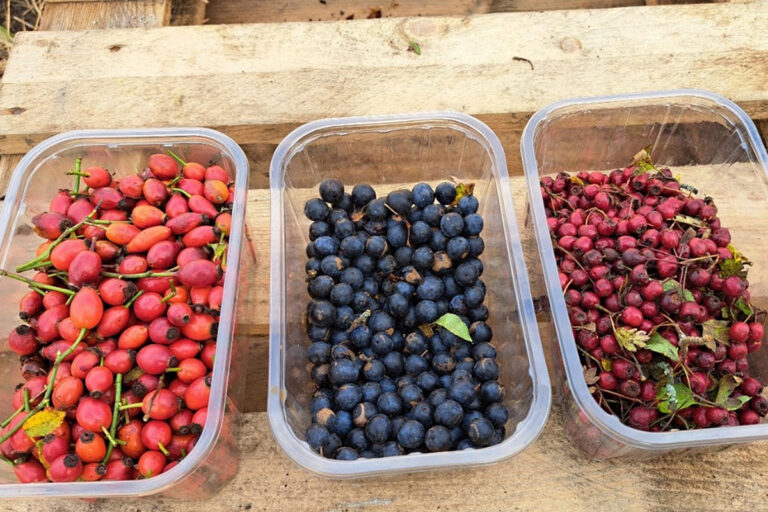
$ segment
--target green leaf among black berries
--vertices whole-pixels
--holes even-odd
[[[663,355],[673,361],[678,362],[679,360],[678,348],[674,346],[671,342],[656,332],[655,332],[646,344],[644,348]]]
[[[666,414],[675,412],[697,404],[698,403],[689,387],[682,383],[668,383],[660,388],[656,397],[659,401],[657,406],[659,411]]]
[[[455,335],[471,343],[473,341],[470,336],[469,331],[466,325],[459,316],[451,313],[446,313],[435,321],[435,324],[441,326]]]
[[[729,335],[730,323],[726,321],[711,319],[702,323],[702,338],[708,338],[726,346],[730,346],[730,337]]]
[[[687,302],[695,302],[695,298],[689,289],[683,288],[679,282],[673,279],[666,279],[662,284],[664,293],[676,290],[681,291],[681,297]]]
[[[728,374],[721,379],[718,386],[718,390],[715,401],[716,404],[730,411],[740,409],[746,402],[750,400],[749,396],[743,395],[736,397],[730,396],[742,381],[742,379],[732,374]]]
[[[729,249],[733,256],[732,258],[721,260],[718,266],[720,275],[723,278],[734,276],[740,277],[743,279],[747,277],[748,267],[752,263],[732,245],[728,244],[727,248]]]

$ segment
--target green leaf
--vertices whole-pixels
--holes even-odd
[[[469,342],[473,342],[472,338],[471,338],[467,327],[458,315],[450,313],[446,313],[435,321],[435,324],[439,325],[457,336]]]
[[[673,361],[678,362],[679,360],[678,349],[668,340],[656,332],[645,345],[645,349],[661,354]]]
[[[745,279],[747,275],[747,266],[752,264],[748,259],[736,249],[732,244],[728,244],[727,248],[733,256],[732,258],[722,260],[719,265],[721,277],[725,278],[733,276],[738,276]]]
[[[721,320],[710,319],[702,323],[702,337],[706,338],[710,338],[723,345],[730,346],[729,327],[729,322]]]
[[[672,375],[672,370],[670,365],[665,361],[658,361],[647,365],[647,368],[653,378],[658,381],[665,381],[669,379]]]
[[[452,204],[456,205],[461,198],[467,196],[472,196],[474,191],[475,183],[460,183],[456,185],[456,195]]]
[[[30,438],[44,437],[57,429],[63,422],[66,415],[65,411],[61,411],[51,409],[47,410],[42,410],[32,415],[25,420],[22,428]]]
[[[409,51],[414,51],[417,55],[421,55],[421,48],[419,43],[415,41],[409,41]]]
[[[680,288],[680,283],[677,281],[673,279],[666,279],[662,284],[664,293],[671,291],[676,290]]]
[[[651,144],[642,149],[634,155],[631,165],[638,167],[634,174],[642,174],[648,171],[656,169],[651,156],[650,152]]]
[[[751,305],[745,302],[741,296],[732,304],[743,313],[748,316],[752,315],[753,311]]]
[[[616,339],[622,347],[631,352],[635,352],[639,348],[645,347],[646,343],[650,338],[646,332],[634,328],[630,329],[623,327],[617,327],[614,332]]]
[[[681,284],[677,281],[673,279],[666,279],[662,284],[663,290],[665,293],[670,291],[681,290]],[[682,297],[684,301],[691,302],[695,302],[695,299],[690,290],[682,288]]]
[[[715,403],[720,405],[724,405],[732,393],[742,381],[742,379],[732,374],[726,374],[719,382]]]
[[[659,411],[663,413],[669,413],[684,409],[697,403],[690,388],[680,382],[673,384],[668,384],[659,389],[657,396],[659,401],[658,406]]]
[[[750,397],[745,395],[740,395],[742,396],[729,398],[724,402],[723,406],[729,411],[740,409],[744,404],[750,400]]]
[[[703,221],[699,219],[685,215],[679,214],[674,217],[674,221],[684,224],[686,224],[697,227],[702,227],[705,225]]]
[[[604,371],[609,372],[612,370],[612,359],[606,358],[602,358],[601,361],[601,366]]]

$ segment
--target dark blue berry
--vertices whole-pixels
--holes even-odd
[[[338,449],[341,447],[341,440],[338,435],[334,434],[330,434],[325,440],[323,444],[320,449],[320,454],[326,457],[333,457]]]
[[[367,449],[369,444],[364,431],[362,428],[354,428],[345,436],[344,443],[348,446],[355,449],[355,450],[362,451]]]
[[[384,444],[381,450],[381,457],[390,457],[404,455],[404,450],[396,441],[392,441]]]
[[[351,286],[354,291],[360,290],[363,286],[364,281],[364,277],[363,273],[360,268],[355,267],[345,268],[340,277],[340,281],[347,284]],[[366,258],[368,256],[361,256]]]
[[[406,449],[411,450],[419,448],[424,443],[425,429],[423,424],[415,420],[408,420],[402,425],[397,434],[398,443]]]
[[[423,333],[417,330],[410,333],[405,337],[405,348],[408,353],[420,355],[427,349],[427,340]]]
[[[462,405],[467,405],[473,401],[475,397],[475,388],[471,381],[463,380],[455,380],[451,385],[449,389],[449,397]]]
[[[434,192],[431,186],[425,183],[419,183],[412,188],[411,194],[414,205],[418,208],[424,208],[427,206],[432,204],[434,200]]]
[[[474,322],[470,325],[469,329],[470,335],[474,343],[489,342],[492,337],[492,329],[484,322],[480,321],[478,322]]]
[[[423,300],[435,301],[442,297],[444,290],[444,283],[441,279],[432,275],[428,275],[423,278],[416,291],[417,295]]]
[[[354,425],[358,427],[362,427],[366,425],[369,420],[378,414],[378,409],[374,404],[368,401],[357,403],[352,410],[351,416]]]
[[[477,361],[474,365],[474,374],[477,379],[481,381],[496,380],[499,374],[499,369],[498,365],[494,359],[484,358]]]
[[[465,302],[463,293],[458,295],[456,295],[450,300],[449,307],[450,312],[456,314],[461,315],[465,314],[468,310],[467,306]]]
[[[360,368],[357,363],[348,359],[339,359],[330,363],[329,376],[329,381],[335,385],[339,385],[356,382],[359,376]]]
[[[486,417],[481,417],[473,420],[468,424],[467,433],[468,437],[474,445],[481,447],[492,445],[495,435],[495,431],[492,423]]]
[[[362,398],[362,393],[359,386],[353,383],[349,383],[340,386],[335,395],[335,404],[341,409],[346,410],[350,410],[354,408],[356,404],[360,402]]]
[[[344,267],[342,260],[337,256],[329,255],[322,258],[321,263],[321,271],[325,274],[335,279],[340,277],[342,271]]]
[[[311,424],[307,429],[305,433],[306,440],[312,449],[319,451],[326,442],[330,434],[326,428],[317,424]]]
[[[481,321],[485,321],[489,318],[489,313],[488,309],[484,304],[475,308],[470,309],[468,313],[468,317],[472,322]]]
[[[439,384],[439,379],[433,372],[425,371],[418,375],[416,379],[416,384],[425,392],[430,392],[434,390]]]
[[[320,410],[328,408],[329,410],[332,406],[332,401],[328,397],[324,396],[314,397],[310,404],[310,411],[313,416],[316,413]]]
[[[334,285],[331,291],[330,296],[331,301],[337,306],[347,305],[352,302],[353,291],[351,286],[346,283],[340,283],[335,285]]]
[[[393,255],[386,255],[377,262],[377,268],[381,274],[385,275],[393,273],[397,268],[397,262]]]
[[[376,194],[374,189],[370,185],[366,184],[358,184],[353,187],[351,194],[351,198],[354,204],[357,208],[361,208],[376,198]]]
[[[509,419],[509,412],[506,406],[500,403],[496,402],[488,406],[485,410],[485,415],[493,425],[497,428],[503,427]]]
[[[304,206],[304,213],[307,218],[314,221],[324,221],[330,212],[328,205],[320,198],[314,198],[307,201]]]
[[[329,364],[321,364],[313,367],[311,371],[311,378],[316,385],[320,387],[328,385],[329,381]]]
[[[441,352],[434,355],[432,359],[432,369],[438,374],[447,374],[453,372],[456,366],[456,362],[455,358],[451,353],[447,352]]]
[[[476,419],[484,417],[481,411],[475,410],[471,410],[469,411],[465,411],[464,416],[461,422],[461,428],[466,432],[469,428],[470,423]]]
[[[408,239],[408,232],[405,223],[401,222],[398,222],[388,228],[386,238],[389,245],[395,248],[403,246],[407,243]]]
[[[449,399],[440,404],[435,410],[435,420],[436,422],[449,428],[452,428],[460,423],[463,417],[463,408],[460,404],[453,400]]]
[[[426,324],[434,322],[438,317],[438,312],[437,307],[433,301],[429,300],[422,300],[416,304],[415,309],[416,321],[420,324]]]
[[[445,210],[443,206],[438,204],[430,204],[423,209],[422,220],[432,227],[438,227]]]
[[[401,215],[406,215],[410,210],[412,204],[409,191],[403,190],[398,190],[389,193],[387,197],[387,203],[391,209]]]
[[[342,239],[355,234],[356,229],[354,225],[349,219],[342,219],[337,221],[334,225],[334,236],[339,239]]]
[[[382,221],[386,219],[388,215],[389,211],[386,206],[386,202],[384,198],[380,198],[370,201],[367,206],[366,212],[369,218],[374,221]]]
[[[474,345],[473,350],[473,355],[475,359],[479,360],[483,358],[490,358],[492,359],[496,357],[496,351],[494,347],[489,343],[479,343]]]
[[[421,388],[413,382],[399,387],[398,393],[402,401],[407,408],[410,408],[423,401],[423,394]]]
[[[465,301],[469,308],[473,308],[477,307],[481,305],[485,297],[485,287],[478,282],[474,285],[465,289],[464,291]]]
[[[417,354],[411,354],[406,357],[405,364],[405,371],[407,374],[415,376],[428,369],[428,364],[424,357]],[[317,361],[320,362],[326,362],[324,361]]]
[[[344,186],[339,180],[330,178],[322,181],[319,186],[320,197],[326,202],[334,204],[342,200],[344,193]]]
[[[450,450],[452,444],[450,432],[447,428],[441,425],[436,425],[427,430],[425,437],[425,445],[428,450],[433,452]]]
[[[385,238],[381,236],[372,236],[365,242],[365,253],[374,258],[379,258],[383,256],[386,252],[388,248],[387,242]]]
[[[402,402],[398,394],[394,392],[389,392],[383,393],[378,397],[376,404],[379,411],[390,416],[396,415],[400,413],[402,409]]]
[[[458,284],[464,287],[470,287],[477,281],[479,274],[477,267],[473,264],[467,262],[457,265],[455,272],[455,279]]]
[[[352,416],[349,412],[344,410],[339,410],[335,415],[335,419],[330,426],[331,432],[336,434],[342,438],[351,430],[353,425]]]
[[[330,302],[319,300],[311,300],[308,304],[307,311],[308,321],[315,325],[326,327],[332,324],[335,317],[335,307]]]
[[[448,390],[444,388],[438,388],[431,392],[428,398],[429,403],[432,407],[436,407],[443,402],[448,399]]]
[[[372,313],[368,321],[368,327],[374,332],[379,332],[386,331],[395,327],[394,319],[387,313],[383,311],[377,311]]]
[[[446,251],[449,257],[456,261],[461,260],[469,255],[470,247],[468,240],[462,236],[458,236],[450,239],[446,247]]]
[[[392,391],[396,391],[397,387],[394,381],[389,377],[386,377],[380,381],[381,391],[384,392]]]
[[[369,327],[365,325],[354,328],[351,334],[351,339],[354,346],[360,349],[364,348],[370,345],[372,335]]]
[[[496,381],[491,380],[483,383],[480,390],[480,398],[487,403],[500,402],[504,399],[505,394],[503,386]]]
[[[407,418],[421,423],[424,427],[428,428],[434,424],[433,417],[433,408],[428,402],[420,402],[413,406],[410,411],[406,415]]]
[[[317,258],[312,258],[308,259],[305,265],[305,270],[307,274],[311,274],[312,276],[316,275],[321,272],[321,261]]]
[[[440,229],[447,238],[452,238],[461,235],[464,228],[464,218],[459,214],[451,211],[443,216],[440,222]]]
[[[402,355],[398,352],[389,352],[384,356],[382,360],[387,370],[387,375],[391,377],[396,377],[400,376],[403,372],[404,368],[404,361]]]
[[[334,280],[330,277],[326,275],[321,275],[314,278],[309,282],[308,291],[311,297],[319,299],[328,298],[334,285]]]
[[[454,185],[447,182],[443,182],[438,185],[435,190],[435,197],[440,203],[444,205],[448,205],[452,204],[456,196],[456,189]]]
[[[365,432],[367,437],[371,443],[384,443],[388,441],[391,435],[391,423],[388,417],[383,414],[377,414],[370,419],[365,426]]]
[[[327,222],[323,221],[313,221],[309,228],[309,234],[310,240],[316,240],[320,237],[332,234],[331,226]]]
[[[327,220],[330,226],[334,226],[338,221],[350,218],[347,213],[347,212],[342,209],[338,208],[333,208],[329,214]]]
[[[373,360],[366,363],[363,368],[363,374],[366,380],[374,382],[378,382],[382,380],[386,373],[386,369],[384,365],[381,361],[377,360]]]
[[[410,236],[411,244],[416,246],[429,243],[431,239],[432,235],[432,228],[425,222],[420,220],[413,223],[411,227]]]
[[[436,252],[441,251],[445,251],[449,239],[442,231],[438,230],[433,230],[432,234],[432,238],[430,242],[430,248]],[[433,267],[436,265],[433,261]]]
[[[384,332],[377,332],[372,338],[371,342],[371,346],[374,352],[375,353],[381,355],[387,354],[391,352],[393,347],[393,343],[391,337]]]
[[[474,236],[479,235],[482,230],[484,225],[483,220],[481,216],[477,214],[469,214],[464,217],[464,234],[468,236]]]
[[[470,245],[470,254],[474,257],[481,255],[484,251],[485,245],[483,240],[479,237],[467,237]]]
[[[322,257],[336,254],[339,248],[339,241],[334,238],[330,236],[321,236],[314,241],[314,247],[315,253],[318,257]]]
[[[371,381],[364,383],[361,387],[361,391],[363,396],[363,400],[369,402],[375,401],[382,391],[380,383],[375,381]]]
[[[348,236],[342,240],[339,246],[341,250],[345,257],[351,258],[355,258],[363,253],[365,249],[364,244],[360,239],[355,236]]]
[[[396,260],[400,266],[405,266],[410,265],[413,253],[413,248],[406,246],[402,246],[397,248],[394,255]]]
[[[363,290],[367,293],[372,297],[379,293],[379,285],[377,281],[372,278],[367,278],[363,284]]]
[[[331,351],[331,345],[327,343],[323,342],[313,342],[307,350],[307,357],[312,364],[317,364],[328,363]]]
[[[412,259],[412,264],[418,269],[424,270],[432,267],[434,259],[434,254],[432,250],[428,247],[421,246],[415,250]],[[431,240],[431,234],[430,237]]]
[[[406,315],[410,307],[409,300],[404,296],[398,293],[395,293],[388,298],[387,307],[388,312],[396,317],[400,318]]]
[[[461,214],[466,216],[467,215],[476,213],[479,207],[479,203],[476,197],[472,196],[466,195],[459,200],[457,204],[458,209]]]
[[[358,451],[350,447],[342,446],[337,450],[335,455],[335,459],[343,461],[352,461],[357,459],[359,455],[358,456]]]

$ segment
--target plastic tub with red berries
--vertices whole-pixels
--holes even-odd
[[[162,129],[82,131],[64,133],[43,141],[23,157],[11,178],[1,217],[0,265],[3,269],[0,325],[9,333],[0,350],[0,419],[3,461],[0,465],[0,497],[135,497],[159,494],[172,497],[203,498],[215,493],[237,471],[236,428],[244,386],[245,345],[236,334],[236,316],[243,314],[244,301],[237,302],[239,273],[248,263],[242,255],[248,167],[243,151],[228,137],[208,129]],[[55,373],[55,387],[45,387]]]
[[[522,153],[528,189],[528,198],[561,358],[555,385],[563,409],[566,433],[589,455],[596,458],[655,455],[674,450],[706,449],[768,438],[768,405],[762,387],[768,380],[768,349],[763,344],[768,288],[768,226],[768,156],[752,121],[736,104],[720,96],[697,89],[561,101],[536,112],[523,132]]]

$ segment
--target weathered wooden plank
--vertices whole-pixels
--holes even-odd
[[[39,30],[48,31],[103,29],[118,28],[148,28],[169,25],[171,0],[142,0],[106,1],[80,0],[73,1],[67,0],[55,0],[46,2]]]
[[[528,13],[493,14],[464,18],[419,18],[366,20],[351,24],[300,23],[163,28],[144,32],[126,31],[21,34],[12,54],[0,94],[0,152],[22,152],[46,135],[73,128],[184,125],[210,125],[232,135],[241,143],[275,143],[299,123],[320,117],[447,109],[477,114],[499,133],[519,131],[532,112],[553,100],[569,97],[686,87],[712,88],[736,101],[756,119],[768,118],[768,95],[762,78],[768,68],[768,4],[758,3],[739,5],[718,4]],[[407,50],[410,39],[421,43],[421,56]],[[529,64],[514,57],[531,58],[534,69]],[[647,72],[663,65],[664,73]]]
[[[206,7],[209,0],[176,0],[172,2],[170,24],[174,26],[187,25],[198,25],[203,24],[206,20]]]
[[[16,166],[23,156],[16,154],[14,155],[0,155],[0,199],[4,200],[10,178]]]
[[[104,500],[88,504],[58,499],[4,500],[3,509],[7,512],[38,510],[87,510],[94,512],[200,511],[329,512],[474,511],[481,512],[558,510],[600,512],[621,510],[631,512],[639,511],[763,510],[765,506],[764,476],[768,473],[768,443],[761,442],[725,451],[690,453],[637,461],[588,461],[569,440],[561,424],[559,411],[556,406],[541,436],[532,446],[513,459],[488,467],[346,481],[331,481],[313,476],[293,464],[277,445],[269,429],[266,413],[247,413],[239,437],[239,470],[235,478],[210,500],[192,502],[160,499]]]

